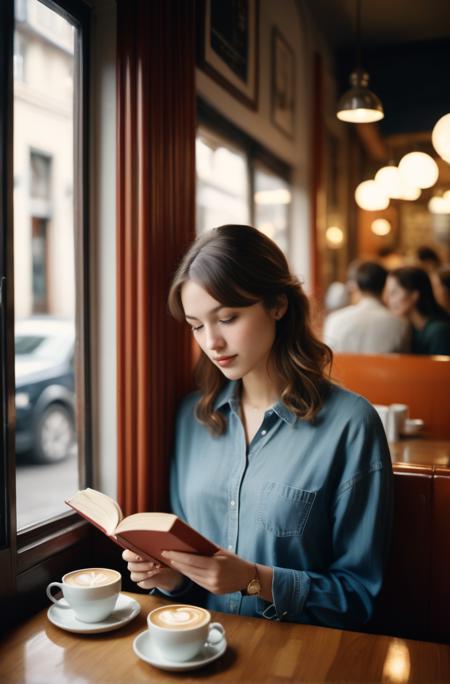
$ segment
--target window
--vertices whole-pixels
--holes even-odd
[[[255,166],[254,177],[255,226],[278,244],[283,251],[287,254],[290,219],[291,191],[288,183],[258,162]]]
[[[0,599],[19,597],[26,585],[28,598],[23,604],[25,611],[32,606],[32,596],[42,598],[42,585],[46,577],[40,566],[52,557],[52,570],[58,572],[66,549],[87,536],[84,530],[64,505],[64,499],[80,487],[91,485],[89,340],[87,164],[88,81],[87,70],[89,11],[82,0],[4,0],[0,5],[0,201],[0,286],[1,290],[0,349],[0,413],[3,448],[0,452],[0,573],[2,577]],[[26,583],[21,580],[22,572],[28,573]]]
[[[249,181],[245,154],[226,141],[208,131],[201,129],[198,134],[196,142],[197,201],[197,234],[201,233],[212,227],[232,223],[249,223],[250,219],[249,201]]]
[[[16,353],[16,498],[18,530],[65,512],[64,500],[79,488],[77,454],[77,390],[75,386],[76,358],[74,363],[74,352],[77,329],[75,318],[76,300],[74,238],[74,119],[76,90],[64,88],[63,74],[73,70],[77,30],[71,22],[37,0],[28,0],[25,22],[16,20],[16,35],[21,33],[33,58],[32,79],[14,91],[14,151],[16,184],[13,203],[15,264],[21,264],[15,271],[15,334],[23,350],[24,338],[43,334],[43,343],[28,353]],[[48,347],[56,353],[45,355],[40,351]],[[51,30],[52,40],[47,39]]]
[[[201,100],[199,106],[199,118],[201,122],[197,132],[196,148],[197,196],[197,234],[217,226],[229,223],[252,224],[275,241],[286,254],[289,247],[291,192],[289,179],[291,169],[258,144],[226,121]]]

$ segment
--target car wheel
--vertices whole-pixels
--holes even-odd
[[[72,453],[75,441],[75,434],[73,417],[67,408],[60,404],[50,404],[39,417],[36,424],[34,446],[34,456],[36,461],[40,463],[55,463],[61,461]]]

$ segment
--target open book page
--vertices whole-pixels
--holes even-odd
[[[116,527],[116,533],[131,530],[166,531],[169,531],[175,522],[177,516],[169,513],[151,512],[146,512],[142,513],[138,513],[125,517]]]
[[[118,504],[110,497],[96,490],[88,488],[78,492],[65,502],[86,518],[99,527],[108,535],[112,535],[122,518],[122,512]]]

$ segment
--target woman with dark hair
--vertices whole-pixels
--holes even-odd
[[[389,543],[391,520],[391,462],[383,428],[374,409],[363,398],[335,386],[328,377],[332,353],[311,331],[308,300],[278,247],[255,228],[228,224],[199,237],[184,258],[174,278],[169,297],[169,308],[177,319],[187,321],[201,350],[197,368],[198,392],[185,398],[177,417],[171,479],[172,510],[221,548],[212,558],[166,550],[167,568],[143,561],[129,551],[123,552],[133,579],[142,588],[157,589],[177,601],[200,603],[211,609],[266,618],[350,628],[358,627],[368,620],[381,585]]]
[[[438,303],[435,298],[430,277],[425,271],[417,267],[409,266],[395,269],[388,274],[384,296],[389,309],[397,315],[406,318],[411,324],[413,329],[411,345],[411,353],[431,355],[435,354],[450,355],[450,318],[446,312]]]
[[[440,305],[447,313],[450,317],[450,266],[445,265],[438,268],[438,270],[433,274],[432,279],[433,290],[437,301]]]

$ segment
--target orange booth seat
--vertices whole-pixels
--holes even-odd
[[[450,643],[450,468],[401,464],[394,464],[394,519],[391,552],[383,587],[372,618],[365,631],[393,635],[401,637]]]
[[[332,378],[344,387],[365,397],[373,404],[403,403],[408,405],[410,418],[423,418],[425,425],[422,435],[438,439],[450,439],[450,357],[397,354],[366,355],[335,353],[332,369]]]

